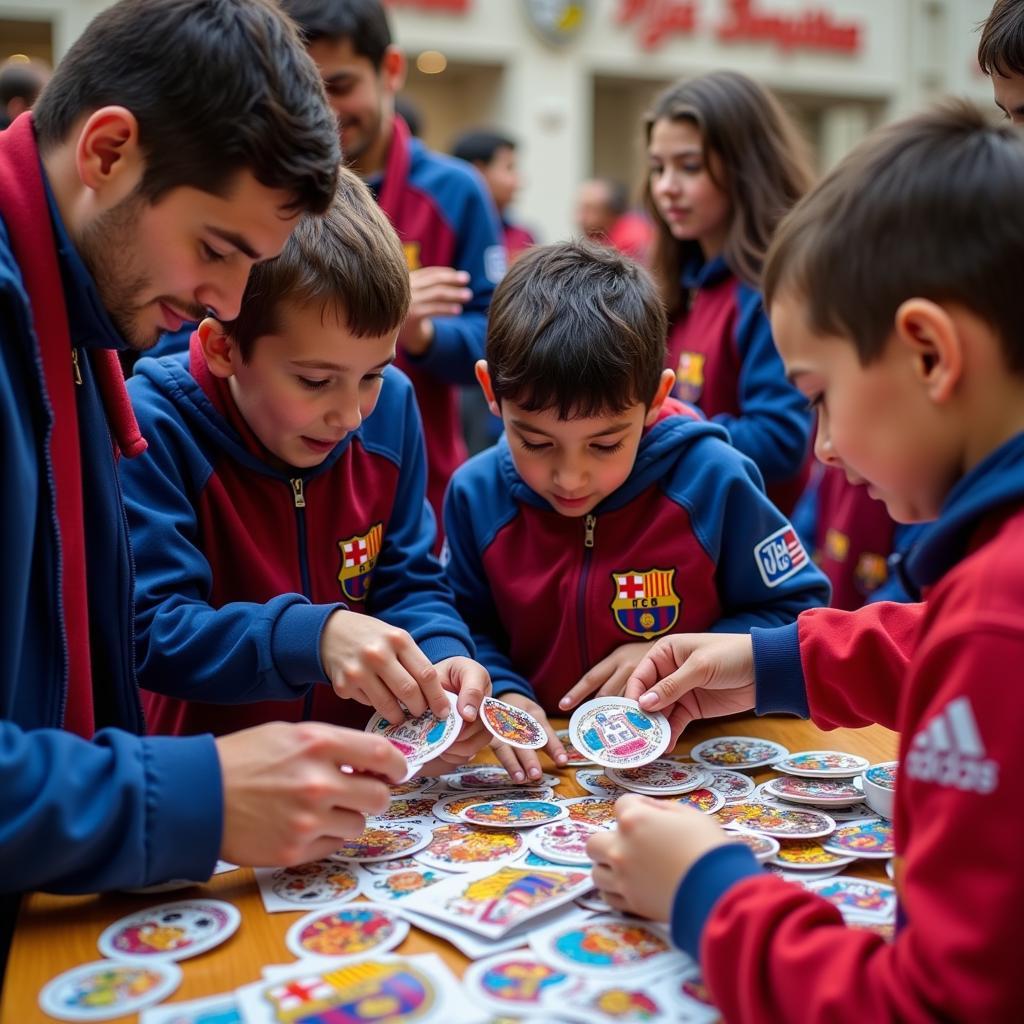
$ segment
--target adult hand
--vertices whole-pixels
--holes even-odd
[[[730,841],[725,832],[711,818],[692,808],[636,795],[626,795],[615,801],[617,829],[592,836],[587,842],[587,853],[594,862],[593,881],[607,903],[620,912],[629,912],[658,921],[669,921],[676,891],[687,871],[706,851]]]
[[[477,662],[467,657],[455,656],[439,662],[434,666],[444,689],[458,695],[457,708],[463,722],[457,741],[438,757],[424,765],[419,773],[428,776],[447,773],[457,766],[465,763],[489,743],[490,737],[479,716],[479,708],[483,699],[490,694],[490,678],[486,669]]]
[[[398,337],[398,346],[413,356],[423,355],[433,342],[434,332],[433,317],[460,316],[465,303],[472,299],[472,292],[467,286],[471,277],[468,273],[448,267],[422,267],[410,273],[411,298],[409,311]]]
[[[669,721],[673,746],[687,724],[693,720],[749,711],[755,704],[754,665],[751,637],[746,634],[675,634],[660,639],[636,668],[627,681],[624,696],[638,701],[645,711],[664,711]]]
[[[582,700],[595,692],[597,697],[610,696],[622,696],[628,679],[651,648],[655,645],[655,640],[621,645],[592,667],[565,695],[559,702],[560,710],[570,711]]]
[[[390,802],[388,784],[398,782],[408,770],[404,757],[383,737],[317,722],[287,723],[275,722],[219,737],[216,742],[221,768],[225,814],[220,857],[233,863],[256,866],[287,866],[319,859],[335,851],[343,840],[358,836],[365,826],[365,816],[383,812]]]
[[[537,751],[513,747],[496,739],[492,744],[498,761],[506,770],[515,783],[539,780],[543,774]],[[544,749],[557,767],[564,767],[568,762],[568,757],[563,745],[557,737],[544,711],[537,703],[522,695],[515,693],[505,693],[500,699],[527,712],[539,721],[548,737],[548,741]]]
[[[371,706],[390,722],[402,721],[402,704],[415,717],[430,709],[437,717],[446,718],[449,712],[449,704],[444,695],[440,675],[407,632],[368,615],[338,609],[329,616],[322,632],[320,644],[321,663],[336,693],[344,699],[352,699]]]

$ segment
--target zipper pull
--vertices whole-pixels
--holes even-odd
[[[304,496],[304,487],[302,478],[292,478],[290,482],[293,492],[294,504],[296,508],[304,508],[306,504]]]
[[[72,348],[71,352],[73,369],[73,380],[76,385],[83,385],[83,379],[80,368],[78,353],[76,348]]]
[[[589,514],[585,518],[585,529],[584,544],[585,548],[594,548],[594,535],[596,524],[596,516]]]

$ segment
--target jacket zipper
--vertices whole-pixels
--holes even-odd
[[[586,588],[595,540],[596,516],[589,514],[584,519],[583,555],[577,591],[577,626],[580,660],[580,676],[589,669],[588,642],[586,624]]]
[[[302,478],[297,477],[290,480],[293,502],[296,512],[298,551],[298,556],[303,593],[308,599],[312,600],[309,574],[306,553],[306,535],[304,482]],[[312,715],[312,710],[315,688],[311,686],[304,698],[303,705],[303,720],[309,720]]]
[[[83,379],[80,367],[78,352],[76,348],[72,348],[71,352],[73,375],[73,380],[76,385],[83,385]]]

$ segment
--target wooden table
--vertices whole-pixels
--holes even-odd
[[[24,900],[9,957],[0,1016],[0,1024],[25,1024],[29,1021],[53,1020],[38,1008],[37,994],[50,979],[76,965],[100,959],[96,943],[103,929],[123,915],[163,901],[202,895],[230,901],[242,912],[242,925],[232,940],[212,951],[181,963],[184,978],[171,1002],[229,992],[246,983],[260,980],[263,965],[293,962],[283,940],[288,927],[306,911],[266,914],[251,869],[241,869],[214,877],[206,884],[163,895],[109,894],[65,897],[36,893]],[[863,755],[873,762],[892,760],[896,757],[897,735],[878,726],[859,730],[838,729],[826,734],[808,722],[790,718],[757,718],[753,716],[738,716],[690,725],[675,751],[685,755],[696,742],[718,735],[749,735],[778,741],[792,750],[837,749]],[[459,976],[469,961],[444,941],[414,928],[396,952],[408,954],[436,951]],[[565,769],[558,790],[560,796],[586,795],[575,782],[573,769]],[[861,877],[885,878],[878,862],[860,861],[851,867]],[[753,773],[759,782],[771,775],[770,769]],[[488,750],[479,760],[494,761]],[[116,1018],[123,1022],[137,1020],[132,1016]]]

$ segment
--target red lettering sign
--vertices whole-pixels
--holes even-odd
[[[621,0],[616,20],[621,24],[627,24],[634,21],[639,21],[639,42],[644,49],[653,50],[667,37],[674,34],[691,34],[696,30],[698,13],[696,0]]]
[[[386,4],[391,7],[413,8],[432,13],[457,14],[465,14],[470,10],[471,0],[385,0]]]
[[[833,19],[831,13],[820,9],[789,15],[765,13],[754,8],[754,0],[728,0],[729,14],[727,20],[717,26],[716,35],[721,42],[772,42],[785,51],[800,49],[853,53],[860,49],[860,26],[852,23],[842,24]]]

